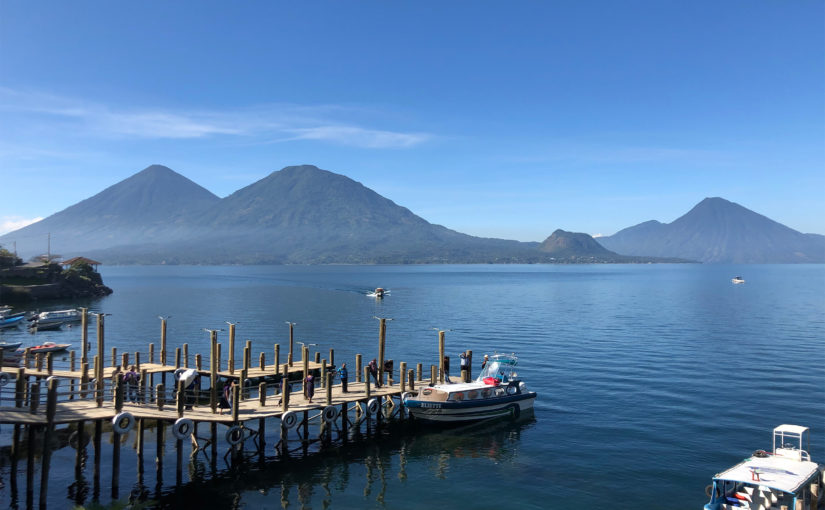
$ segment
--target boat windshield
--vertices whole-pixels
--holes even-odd
[[[501,382],[507,382],[516,376],[515,369],[517,362],[517,357],[513,354],[506,355],[500,354],[493,354],[488,360],[477,379],[479,382],[489,377],[501,380]]]

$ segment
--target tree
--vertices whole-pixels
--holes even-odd
[[[14,255],[14,254],[1,246],[0,247],[0,268],[11,267],[22,264],[22,260]]]

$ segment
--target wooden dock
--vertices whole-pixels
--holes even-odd
[[[397,369],[390,360],[385,366],[386,321],[380,318],[377,374],[370,374],[359,353],[352,364],[346,393],[335,379],[334,349],[323,360],[317,351],[312,357],[307,346],[300,347],[300,359],[294,360],[292,323],[285,359],[281,360],[279,344],[273,345],[273,357],[268,365],[263,352],[252,365],[251,342],[246,342],[241,360],[235,360],[234,324],[230,324],[227,359],[222,360],[222,345],[217,342],[217,331],[210,331],[210,356],[190,355],[187,343],[168,352],[166,341],[166,319],[162,319],[160,351],[150,344],[147,353],[119,353],[114,349],[104,367],[104,315],[98,314],[96,356],[88,358],[87,313],[83,312],[81,351],[33,356],[26,351],[20,368],[4,368],[0,374],[0,424],[14,425],[11,452],[13,471],[25,450],[28,507],[32,507],[36,482],[33,469],[39,433],[43,434],[40,485],[40,508],[46,508],[51,451],[50,442],[57,426],[72,430],[69,443],[77,449],[75,470],[79,473],[86,457],[86,444],[93,440],[95,483],[99,483],[103,428],[112,430],[112,498],[118,498],[121,437],[136,428],[137,440],[134,447],[142,471],[145,430],[153,425],[158,435],[156,461],[160,474],[165,453],[164,428],[170,428],[175,439],[178,481],[182,471],[182,449],[189,443],[192,455],[205,454],[213,464],[220,448],[228,454],[244,450],[244,443],[251,443],[260,455],[264,454],[267,421],[276,420],[280,433],[274,451],[287,457],[296,440],[304,451],[313,442],[329,443],[335,434],[346,441],[349,432],[380,425],[383,420],[406,418],[402,395],[420,385],[445,380],[444,333],[439,334],[439,366],[431,365],[427,381],[420,363],[412,370],[402,361]],[[176,379],[181,369],[194,369],[199,376],[187,387]],[[141,375],[138,383],[124,381],[124,374],[133,367]],[[305,391],[311,375],[315,391],[311,403]],[[228,402],[222,397],[227,384],[230,388]],[[199,426],[208,428],[208,435],[199,434]],[[93,431],[87,430],[87,424],[94,424]]]

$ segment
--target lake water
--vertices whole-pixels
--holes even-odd
[[[189,342],[191,352],[209,354],[207,328],[227,328],[225,321],[237,322],[237,339],[253,341],[253,360],[263,350],[271,361],[272,343],[287,343],[289,321],[296,322],[295,340],[315,344],[324,358],[333,346],[337,363],[353,362],[356,352],[370,359],[378,354],[378,317],[388,317],[387,358],[428,365],[437,363],[437,328],[447,330],[447,353],[456,361],[459,351],[473,349],[477,371],[481,354],[514,350],[520,357],[521,373],[530,388],[538,392],[534,415],[524,420],[443,431],[399,425],[373,438],[281,463],[273,454],[275,426],[268,426],[271,459],[230,469],[220,460],[217,474],[203,468],[203,458],[192,463],[180,488],[175,487],[174,452],[167,454],[163,483],[155,484],[152,459],[145,465],[150,482],[135,484],[134,467],[122,469],[120,496],[138,491],[170,508],[399,508],[698,509],[707,501],[703,490],[713,475],[760,448],[770,449],[772,428],[784,422],[811,426],[813,460],[825,461],[825,265],[768,265],[736,266],[686,265],[203,267],[102,267],[104,282],[116,291],[111,296],[88,303],[94,310],[106,312],[106,346],[146,352],[149,341],[159,345],[160,316],[168,316],[169,346]],[[54,453],[49,508],[66,508],[86,488],[74,478],[72,448]],[[11,497],[8,459],[0,464],[0,506],[26,504]],[[38,336],[36,340],[79,341],[79,328]],[[390,296],[378,301],[364,294],[377,286],[391,289]],[[4,333],[5,340],[35,341],[22,331]],[[25,467],[16,475],[19,489],[25,488]],[[748,283],[734,286],[729,278],[741,274]],[[10,426],[3,426],[0,436],[7,445]],[[104,486],[102,502],[111,501]]]

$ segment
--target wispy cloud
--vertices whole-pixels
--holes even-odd
[[[0,111],[16,116],[16,121],[40,129],[48,129],[49,122],[61,122],[61,129],[68,125],[75,133],[104,138],[191,139],[234,137],[249,143],[282,143],[299,140],[312,140],[356,147],[374,149],[408,148],[425,142],[433,138],[432,134],[399,130],[388,130],[362,125],[350,119],[363,113],[356,108],[331,105],[312,106],[287,104],[270,104],[222,110],[181,110],[157,108],[119,108],[103,104],[45,94],[22,92],[0,87]],[[375,112],[369,109],[368,114],[374,116]]]
[[[25,218],[17,216],[4,216],[0,218],[0,235],[22,228],[43,219],[42,217],[30,218]]]

